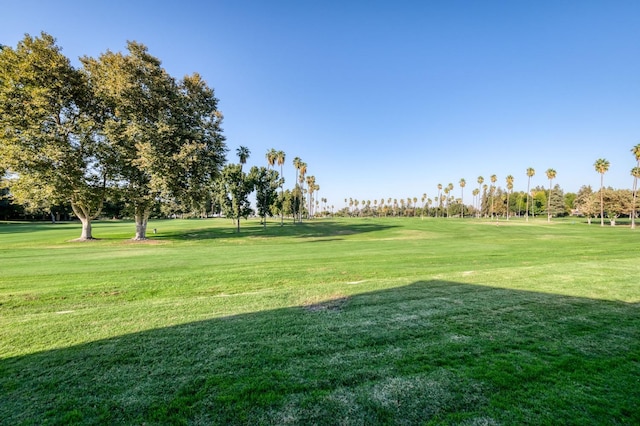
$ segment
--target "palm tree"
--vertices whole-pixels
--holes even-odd
[[[276,156],[277,154],[276,150],[272,148],[267,152],[265,156],[267,160],[268,166],[268,168],[274,166],[276,160]]]
[[[461,207],[462,205],[461,214],[461,218],[464,218],[464,201],[463,196],[464,192],[464,188],[466,185],[466,180],[463,178],[461,178],[459,182],[459,185],[461,189]]]
[[[514,178],[511,174],[506,177],[507,195],[507,200],[506,219],[509,220],[509,213],[510,199],[510,195],[513,189]]]
[[[474,201],[473,205],[474,207],[477,206],[478,202],[479,201],[477,201],[479,197],[478,196],[480,192],[480,189],[478,188],[474,188],[472,192],[473,198],[474,196]],[[477,212],[476,215],[477,217]]]
[[[298,173],[299,171],[298,181],[300,185],[300,206],[302,207],[304,203],[304,195],[303,197],[305,179],[307,170],[307,163],[301,161],[299,165]],[[302,210],[304,209],[300,208],[299,215],[299,222],[302,222]]]
[[[640,167],[636,165],[631,171],[632,176],[634,176],[633,191],[632,211],[631,214],[631,229],[635,229],[636,204],[637,196],[637,186],[638,178],[640,178]]]
[[[491,206],[490,205],[491,209],[490,215],[492,219],[495,211],[494,206],[494,200],[495,184],[497,181],[497,176],[494,174],[489,177],[492,183],[492,184],[490,188]]]
[[[280,174],[281,198],[281,202],[285,201],[284,200],[284,195],[283,186],[284,182],[283,171],[283,165],[285,161],[286,156],[284,151],[279,151],[275,152],[275,159],[280,167]],[[284,214],[284,209],[281,205],[281,226],[283,226]]]
[[[554,178],[555,180],[556,174],[556,170],[550,168],[546,170],[546,175],[549,180],[549,193],[547,201],[548,203],[547,210],[548,218],[548,222],[550,222],[551,218],[551,209],[550,211],[551,206],[552,186],[552,182]]]
[[[248,159],[250,155],[250,151],[247,147],[243,146],[240,146],[236,151],[237,156],[239,157],[239,161],[241,166],[241,171],[242,169],[242,165],[246,164],[247,160]]]
[[[635,227],[636,206],[637,194],[637,186],[638,180],[640,173],[640,144],[638,144],[633,147],[631,151],[636,159],[638,165],[632,169],[631,173],[634,177],[633,190],[633,196],[631,218],[631,228],[634,229]]]
[[[532,178],[535,174],[535,170],[530,167],[526,169],[526,175],[528,176],[527,191],[526,207],[526,211],[525,215],[526,221],[528,221],[529,211],[529,204],[530,188],[530,184],[531,176]]]
[[[442,184],[439,183],[437,186],[438,190],[438,205],[436,208],[436,212],[435,216],[437,219],[438,215],[438,211],[440,208],[440,195],[443,187]]]
[[[316,189],[315,178],[316,177],[312,175],[307,177],[306,176],[306,180],[309,196],[309,205],[308,218],[312,218],[312,204],[313,194]]]
[[[446,188],[445,194],[446,192],[447,196],[454,188],[454,187],[453,183],[449,183]],[[447,211],[447,216],[449,219],[450,215],[450,201],[448,196],[446,201]]]
[[[477,180],[478,184],[478,193],[482,192],[481,191],[481,187],[484,181],[484,179],[482,176],[478,176]],[[478,199],[477,203],[478,203],[477,215],[478,219],[480,217],[481,205],[481,199],[479,196]]]
[[[295,187],[298,187],[298,176],[300,168],[302,161],[299,157],[295,157],[292,162],[293,165],[296,172],[295,183]],[[296,213],[294,210],[293,215],[293,220],[295,224],[296,221]],[[298,195],[297,190],[295,194],[296,200],[298,200]],[[293,203],[299,205],[300,205],[299,201],[298,203]],[[346,200],[345,198],[345,202],[346,204]]]
[[[610,164],[606,159],[600,158],[594,164],[595,169],[601,176],[600,199],[600,208],[601,226],[604,226],[604,210],[603,187],[603,180],[604,174],[608,171]]]

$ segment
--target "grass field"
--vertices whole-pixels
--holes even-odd
[[[101,240],[82,243],[69,242],[79,235],[79,224],[0,223],[0,424],[342,424],[346,425],[407,424],[640,424],[640,232],[624,227],[603,227],[572,221],[493,222],[455,219],[325,219],[281,228],[275,220],[265,231],[257,221],[243,222],[239,236],[230,222],[222,219],[154,221],[148,227],[159,230],[146,242],[131,242],[135,225],[127,222],[96,222],[93,234]]]

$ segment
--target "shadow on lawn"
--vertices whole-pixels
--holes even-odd
[[[637,404],[640,399],[640,310],[638,304],[594,300],[440,281],[428,281],[386,290],[336,298],[310,305],[232,316],[158,329],[0,361],[0,424],[86,423],[119,424],[421,424],[426,422],[480,424],[583,424],[640,423]]]
[[[0,234],[24,233],[37,232],[45,230],[68,228],[74,226],[78,227],[78,233],[80,233],[81,227],[80,222],[75,223],[73,222],[58,222],[54,224],[50,222],[26,222],[4,221],[0,221]]]
[[[343,236],[377,231],[394,228],[396,225],[384,225],[374,222],[368,223],[364,222],[350,223],[324,220],[308,221],[298,224],[288,223],[281,227],[279,223],[270,223],[266,228],[254,221],[248,222],[242,222],[239,234],[234,226],[223,228],[219,226],[188,230],[164,231],[156,235],[150,235],[151,238],[160,240],[165,239],[209,239],[232,238],[245,238],[249,237],[260,238],[286,237],[303,238],[326,238],[339,239]]]

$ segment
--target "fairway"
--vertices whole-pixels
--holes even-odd
[[[640,424],[640,233],[625,226],[602,227],[577,220],[485,221],[476,218],[318,219],[295,225],[274,220],[264,229],[257,220],[242,221],[240,234],[227,219],[150,221],[149,241],[131,242],[135,228],[132,222],[99,221],[94,224],[95,241],[71,242],[78,235],[79,224],[0,223],[0,424],[417,424]]]

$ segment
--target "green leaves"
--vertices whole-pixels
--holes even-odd
[[[83,69],[75,70],[50,35],[44,33],[39,37],[26,36],[15,49],[4,47],[0,53],[0,171],[5,169],[18,175],[16,200],[23,203],[51,204],[56,200],[67,200],[82,220],[89,220],[99,214],[107,186],[119,190],[137,216],[146,220],[153,205],[160,199],[170,200],[193,209],[199,208],[207,197],[225,159],[226,149],[221,129],[222,115],[218,110],[214,92],[197,73],[178,81],[168,74],[158,59],[150,55],[145,45],[129,41],[127,54],[108,51],[97,58],[81,57]]]
[[[95,136],[95,123],[88,96],[88,89],[82,73],[72,67],[50,35],[44,33],[35,38],[28,35],[13,49],[6,47],[0,51],[0,126],[3,130],[0,136],[0,168],[5,168],[18,176],[11,188],[15,200],[26,205],[45,207],[63,201],[82,206],[89,218],[99,213],[102,205],[102,192],[98,183],[104,170],[97,155],[101,150],[97,147],[104,142]]]

